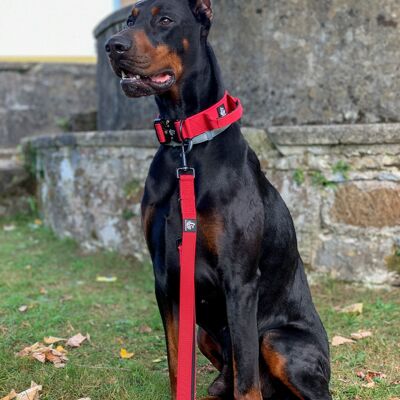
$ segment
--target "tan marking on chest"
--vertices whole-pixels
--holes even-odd
[[[217,255],[219,246],[220,239],[223,234],[224,230],[224,224],[223,217],[213,210],[208,212],[198,214],[200,239],[202,240],[205,246],[212,254]]]

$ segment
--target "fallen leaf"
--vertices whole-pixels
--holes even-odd
[[[41,287],[39,291],[40,293],[40,294],[44,295],[48,294],[48,291],[43,287]]]
[[[96,279],[97,282],[108,283],[116,282],[117,281],[117,277],[113,276],[97,276]]]
[[[23,305],[19,307],[18,310],[22,313],[26,312],[28,310],[28,306],[27,305]]]
[[[4,224],[3,229],[5,232],[10,232],[15,230],[16,228],[16,226],[14,225],[5,225]]]
[[[384,379],[386,378],[386,374],[385,374],[381,372],[374,371],[368,370],[365,379],[369,381],[375,378]]]
[[[34,223],[36,224],[34,225],[41,225],[44,223],[39,219],[35,219]]]
[[[12,400],[16,398],[17,394],[15,391],[16,390],[12,390],[9,394],[2,398],[0,400]]]
[[[152,363],[160,363],[166,360],[167,359],[166,356],[152,360]]]
[[[392,397],[388,400],[400,400],[400,398],[398,397]]]
[[[150,328],[150,327],[146,325],[142,325],[139,329],[139,333],[150,333],[152,332],[152,328]]]
[[[198,368],[198,371],[201,373],[215,373],[215,368],[214,366],[210,364],[206,364]]]
[[[17,395],[16,400],[39,400],[39,392],[43,390],[41,385],[37,385],[36,383],[32,381],[31,383],[31,387],[28,389],[22,392]]]
[[[35,343],[34,345],[26,347],[17,354],[18,357],[28,357],[36,360],[44,364],[47,360],[57,367],[64,366],[68,359],[63,352],[58,351],[57,349],[53,349],[52,346],[46,346],[41,343]]]
[[[375,383],[376,382],[372,381],[365,384],[360,385],[365,388],[371,388],[375,387]]]
[[[349,343],[355,343],[355,341],[341,336],[334,336],[332,339],[332,343],[331,341],[332,346],[338,346]]]
[[[67,326],[68,332],[72,332],[76,330],[75,329],[69,320],[68,322],[67,320]]]
[[[79,398],[81,399],[77,399],[80,400],[91,400],[91,398]]]
[[[31,265],[27,265],[26,267],[25,265],[25,269],[30,270],[32,269],[32,266]]]
[[[359,331],[355,333],[353,333],[350,335],[352,339],[357,340],[361,340],[365,338],[373,336],[371,331]]]
[[[60,298],[60,302],[62,302],[69,301],[73,299],[73,296],[71,295],[65,295]]]
[[[386,377],[385,373],[374,371],[368,370],[365,374],[362,370],[356,373],[357,377],[368,383],[360,385],[366,388],[372,388],[374,387],[376,383],[375,379],[385,379]]]
[[[49,336],[51,337],[44,337],[44,343],[50,345],[50,344],[54,344],[61,341],[66,341],[67,339],[55,337]]]
[[[64,349],[64,347],[60,345],[59,344],[56,348],[56,352],[57,351],[64,354],[68,354],[68,351]]]
[[[363,303],[357,303],[341,308],[340,311],[341,313],[358,314],[362,314],[363,310]]]
[[[44,352],[34,352],[36,353],[32,353],[32,357],[38,361],[42,363],[45,363],[46,359],[46,353]]]
[[[87,336],[83,336],[80,332],[69,339],[68,340],[66,344],[71,347],[80,347],[81,344],[86,340],[87,340]]]
[[[131,359],[134,355],[134,353],[132,353],[128,352],[125,348],[121,348],[120,353],[120,357],[123,359]]]

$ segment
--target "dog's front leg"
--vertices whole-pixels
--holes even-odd
[[[228,323],[231,337],[234,381],[234,400],[262,400],[262,396],[260,388],[259,369],[259,341],[257,327],[258,280],[260,275],[255,271],[251,274],[244,277],[234,271],[246,269],[247,265],[239,264],[229,267],[230,273],[225,274],[224,282],[226,297]]]
[[[179,316],[179,310],[178,305],[174,303],[169,299],[164,294],[161,290],[156,288],[156,295],[158,304],[164,327],[167,351],[168,359],[169,372],[171,392],[171,399],[176,400],[177,378],[178,348],[178,338]]]

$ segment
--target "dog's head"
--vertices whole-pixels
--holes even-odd
[[[128,97],[137,97],[162,94],[168,91],[177,92],[178,85],[187,65],[195,62],[196,51],[206,39],[211,25],[212,15],[211,0],[145,0],[137,2],[127,20],[127,27],[109,39],[105,46],[114,72],[121,78],[121,85],[123,90]]]

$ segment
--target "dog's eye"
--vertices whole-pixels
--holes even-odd
[[[135,19],[132,15],[130,16],[129,17],[127,21],[127,26],[129,27],[133,27],[135,23]]]
[[[165,26],[171,25],[170,24],[174,21],[168,17],[163,17],[159,20],[159,24]]]

